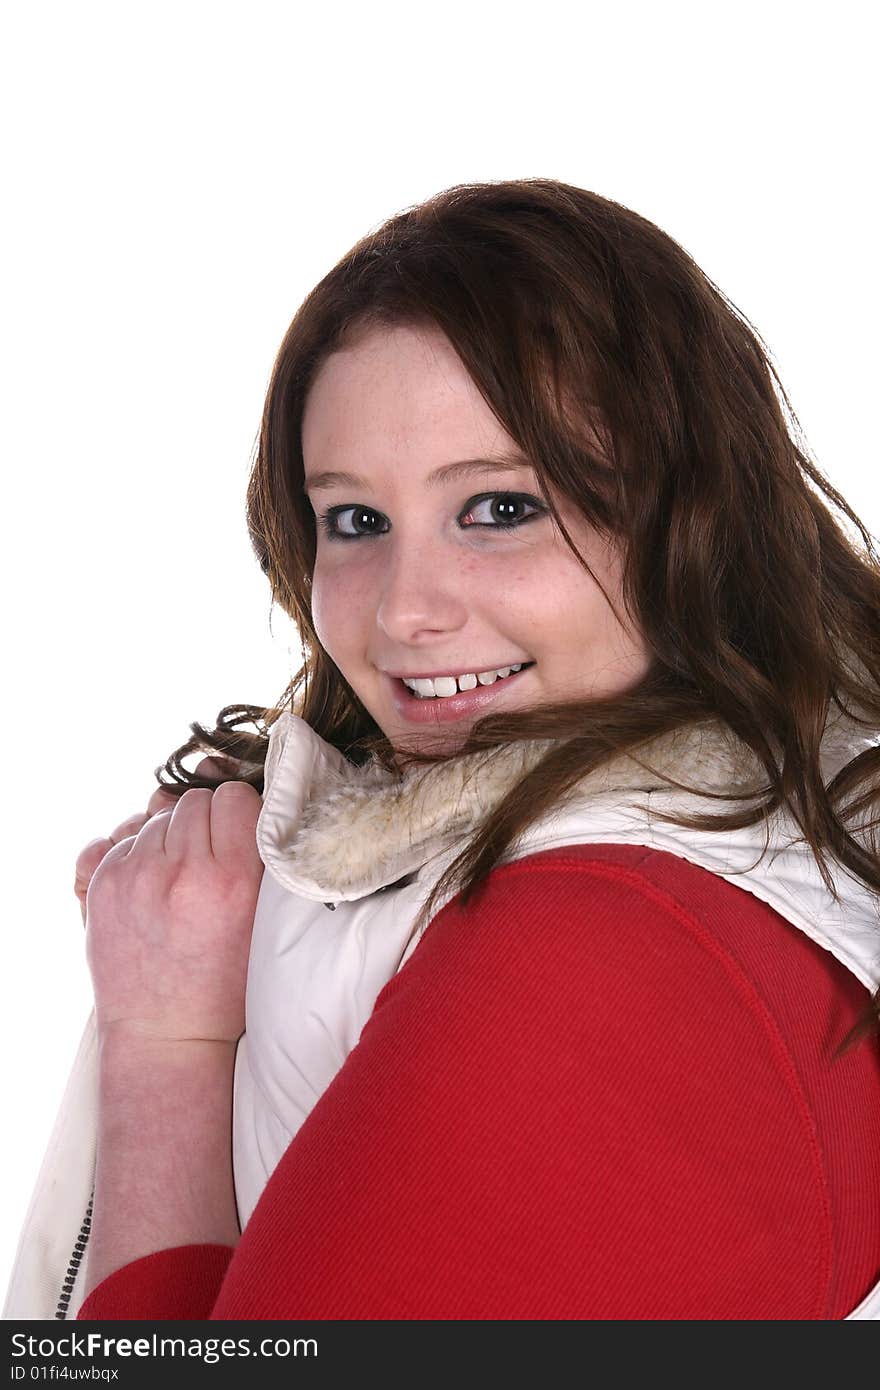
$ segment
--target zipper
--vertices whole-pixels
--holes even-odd
[[[73,1289],[87,1245],[91,1229],[94,1195],[93,1189],[78,1236],[71,1254],[54,1316],[57,1321],[67,1319]]]

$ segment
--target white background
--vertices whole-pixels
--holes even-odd
[[[7,8],[0,38],[3,186],[2,314],[4,884],[2,1054],[4,1220],[0,1229],[0,1290],[91,999],[72,871],[80,847],[147,803],[155,769],[189,734],[190,720],[210,724],[225,703],[273,704],[300,660],[294,634],[271,598],[249,546],[243,514],[247,473],[273,357],[299,301],[355,240],[393,213],[455,182],[553,176],[626,203],[673,235],[751,320],[767,343],[820,465],[876,535],[880,527],[876,431],[877,317],[874,76],[864,3],[625,4],[392,4],[307,6],[300,3],[30,3]]]

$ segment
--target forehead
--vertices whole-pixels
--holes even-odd
[[[307,395],[302,423],[302,446],[307,475],[329,469],[363,474],[367,469],[404,464],[426,474],[449,461],[520,452],[483,397],[447,338],[438,330],[408,327],[373,329],[350,346],[332,354],[320,367]]]

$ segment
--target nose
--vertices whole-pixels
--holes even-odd
[[[426,543],[423,535],[421,540],[413,536],[409,541],[396,536],[396,543],[387,549],[376,612],[377,627],[391,642],[403,647],[417,643],[421,636],[454,633],[464,626],[468,619],[470,608],[465,591],[466,578],[447,547]]]

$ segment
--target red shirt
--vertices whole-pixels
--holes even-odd
[[[147,1255],[109,1276],[85,1300],[80,1319],[837,1319],[852,1311],[880,1276],[880,1041],[873,1035],[836,1062],[831,1053],[869,1001],[868,992],[842,963],[749,892],[679,857],[642,846],[586,845],[541,852],[497,869],[468,908],[455,899],[437,914],[408,963],[383,989],[356,1047],[291,1142],[235,1248],[191,1245]]]

